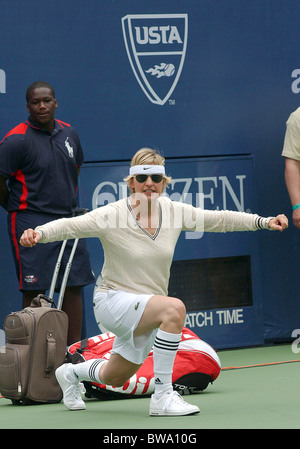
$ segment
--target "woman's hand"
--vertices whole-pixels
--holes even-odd
[[[288,227],[288,221],[287,217],[283,214],[280,214],[270,220],[268,224],[270,229],[282,231]]]
[[[41,234],[39,232],[33,231],[35,230],[28,228],[30,229],[25,230],[22,235],[20,239],[20,242],[21,246],[26,247],[33,247],[38,243],[41,238]]]

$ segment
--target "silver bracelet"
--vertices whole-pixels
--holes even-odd
[[[276,218],[272,216],[269,217],[268,216],[265,220],[265,227],[271,229],[269,227],[269,223],[271,219]]]
[[[40,234],[41,238],[43,238],[44,234],[44,232],[40,229],[36,230],[36,232]]]
[[[269,223],[271,219],[276,218],[271,216],[270,217],[266,217],[268,218],[258,216],[256,219],[256,224],[259,229],[270,229],[269,227]]]

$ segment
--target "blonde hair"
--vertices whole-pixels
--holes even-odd
[[[165,166],[165,158],[156,150],[150,148],[144,147],[137,151],[132,158],[131,162],[130,167],[137,165],[148,165],[146,164],[155,165],[160,165]],[[168,187],[172,180],[172,177],[164,175],[165,182],[165,186]],[[123,180],[127,182],[130,192],[133,193],[133,190],[129,187],[130,180],[134,177],[129,175]]]

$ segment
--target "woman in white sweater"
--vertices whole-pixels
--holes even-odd
[[[96,209],[82,216],[57,220],[36,228],[24,231],[20,241],[22,245],[30,247],[40,243],[44,243],[79,237],[96,237],[100,239],[104,252],[104,263],[101,275],[104,283],[98,287],[94,299],[96,320],[116,335],[110,360],[91,360],[77,365],[65,364],[57,369],[56,376],[63,392],[65,406],[71,410],[84,409],[86,405],[79,393],[80,382],[85,380],[118,387],[123,385],[139,368],[153,346],[155,389],[150,401],[150,415],[183,415],[194,414],[200,411],[197,406],[186,403],[172,387],[172,370],[184,323],[186,311],[183,303],[180,299],[168,296],[169,273],[175,247],[180,234],[183,230],[208,232],[251,231],[261,229],[284,230],[288,225],[288,219],[283,215],[265,218],[257,215],[231,211],[209,211],[179,202],[175,202],[160,195],[171,180],[165,173],[164,158],[154,150],[143,148],[136,153],[132,159],[129,175],[126,179],[130,192],[129,197]]]

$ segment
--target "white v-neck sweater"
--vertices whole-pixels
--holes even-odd
[[[212,211],[194,207],[184,203],[171,201],[168,197],[159,197],[160,218],[159,224],[153,236],[140,226],[131,207],[129,197],[96,209],[84,215],[72,218],[64,218],[50,222],[35,229],[42,232],[42,237],[39,243],[45,243],[67,239],[96,237],[100,239],[104,252],[104,263],[102,270],[103,285],[99,289],[123,290],[139,294],[143,293],[150,294],[167,295],[170,269],[176,244],[181,231],[220,232],[243,231],[253,231],[267,227],[266,219],[255,214],[231,211]]]

